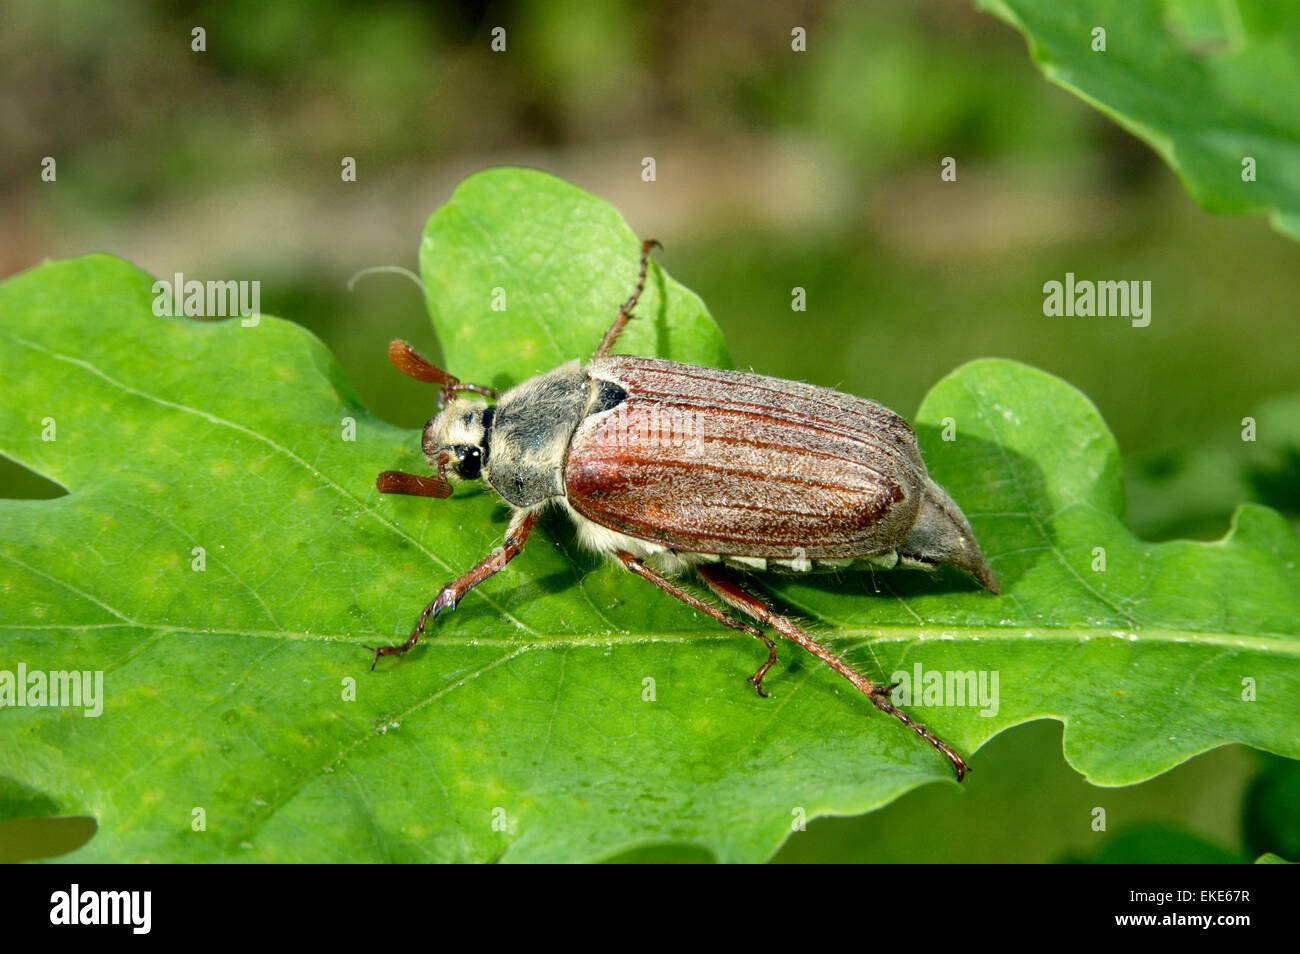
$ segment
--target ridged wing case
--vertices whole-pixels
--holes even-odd
[[[744,372],[707,369],[659,359],[617,356],[593,360],[585,369],[591,379],[614,383],[627,395],[615,407],[589,415],[576,427],[563,471],[567,498],[574,510],[602,526],[679,551],[774,559],[843,560],[889,551],[905,538],[915,518],[926,476],[913,431],[901,417],[879,404],[828,389]]]

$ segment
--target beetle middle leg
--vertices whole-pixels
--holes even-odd
[[[893,687],[875,683],[863,676],[800,629],[789,619],[776,613],[766,603],[744,590],[718,566],[698,566],[697,570],[711,590],[729,605],[754,618],[762,625],[769,626],[819,658],[870,699],[876,708],[897,718],[928,742],[952,762],[956,772],[957,780],[961,781],[968,770],[967,764],[951,747],[890,702],[889,697]]]
[[[627,551],[619,550],[614,553],[629,571],[652,583],[692,608],[702,612],[726,626],[743,631],[761,640],[768,647],[769,658],[749,680],[760,696],[768,697],[761,687],[762,677],[776,660],[775,643],[762,631],[750,625],[738,621],[718,608],[691,593],[672,581],[651,569],[639,558]]]
[[[375,654],[372,671],[381,656],[405,653],[413,647],[423,632],[427,623],[445,609],[453,609],[469,590],[503,569],[507,563],[521,552],[528,537],[536,522],[537,514],[536,510],[517,510],[511,520],[503,545],[497,548],[487,557],[466,573],[445,585],[435,598],[423,610],[411,635],[403,644],[378,647],[363,647]]]
[[[650,249],[661,244],[656,240],[651,239],[643,242],[640,263],[640,269],[638,282],[632,294],[622,306],[615,320],[602,339],[592,358],[604,357],[610,350],[631,317],[631,313],[637,303],[646,283]]]

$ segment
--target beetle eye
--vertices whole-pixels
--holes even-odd
[[[464,479],[475,479],[479,477],[481,466],[481,450],[476,446],[461,446],[456,448],[458,461],[457,470]]]

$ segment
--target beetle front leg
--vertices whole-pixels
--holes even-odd
[[[381,656],[405,653],[413,647],[423,632],[427,623],[445,609],[453,609],[469,590],[498,572],[521,551],[537,519],[537,510],[519,510],[512,516],[503,545],[497,548],[486,558],[469,571],[443,587],[436,597],[424,608],[412,633],[403,644],[378,647],[363,647],[375,654],[372,671]]]
[[[697,568],[711,589],[726,603],[756,619],[760,624],[771,627],[819,658],[870,699],[876,708],[897,718],[928,742],[952,762],[959,783],[969,769],[964,760],[947,744],[890,702],[889,698],[892,687],[875,683],[863,676],[800,629],[789,619],[776,613],[765,603],[744,590],[718,567],[702,566]]]

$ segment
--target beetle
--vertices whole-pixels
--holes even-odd
[[[402,373],[439,386],[439,413],[423,427],[422,446],[433,476],[386,470],[376,478],[379,492],[446,498],[454,492],[449,477],[484,481],[513,510],[503,544],[470,570],[444,586],[422,612],[409,638],[399,645],[368,647],[375,658],[408,652],[438,613],[455,607],[468,591],[501,570],[522,551],[542,509],[558,506],[574,521],[580,542],[713,619],[762,640],[769,656],[748,681],[765,698],[762,680],[777,658],[775,643],[760,627],[770,628],[815,655],[867,696],[875,707],[899,719],[952,761],[959,782],[969,768],[955,750],[889,701],[893,687],[871,681],[743,587],[732,571],[808,572],[849,568],[958,567],[995,595],[1000,585],[962,510],[928,474],[911,428],[902,417],[879,404],[822,387],[744,372],[709,369],[666,360],[609,354],[645,288],[652,239],[642,244],[638,281],[588,363],[573,360],[502,392],[464,382],[423,359],[405,341],[390,342],[389,358]],[[723,605],[758,624],[744,622],[677,583],[675,577],[691,570]]]

